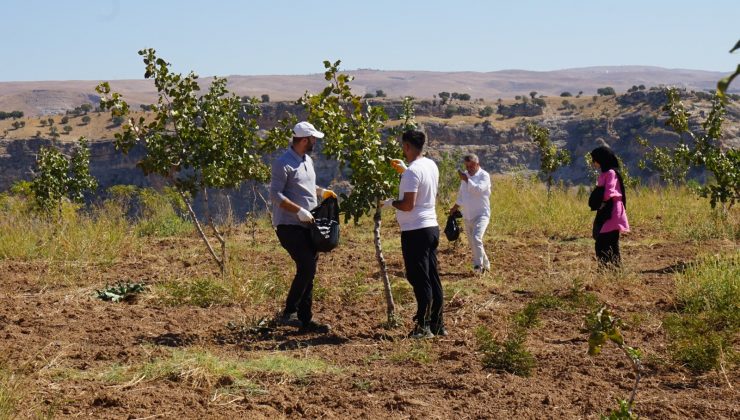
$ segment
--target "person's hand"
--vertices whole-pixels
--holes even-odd
[[[297,213],[297,215],[300,221],[306,223],[312,223],[314,222],[314,218],[310,211],[304,208],[300,208],[300,209]]]
[[[333,198],[337,199],[337,194],[331,190],[325,189],[324,189],[322,193],[322,199]]]
[[[460,170],[458,170],[458,174],[461,180],[467,182],[468,180],[468,176],[464,171]]]
[[[392,198],[390,198],[388,199],[383,201],[381,204],[382,207],[392,207],[393,200],[394,201],[396,201]]]
[[[397,173],[401,174],[407,170],[408,168],[404,162],[402,160],[398,159],[392,159],[390,162],[391,166],[395,169]]]

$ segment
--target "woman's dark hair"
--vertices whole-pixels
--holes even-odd
[[[626,192],[623,180],[619,170],[620,168],[619,160],[613,151],[608,147],[604,146],[600,146],[591,151],[590,154],[593,161],[599,163],[601,172],[606,172],[613,169],[617,177],[622,194],[622,200],[626,209],[627,203]]]
[[[611,169],[618,170],[620,166],[617,158],[613,151],[608,147],[604,146],[600,146],[591,151],[590,154],[593,161],[599,163],[602,172],[606,172]]]
[[[402,135],[402,141],[410,144],[418,150],[422,150],[425,143],[425,134],[422,132],[414,130],[405,131]]]

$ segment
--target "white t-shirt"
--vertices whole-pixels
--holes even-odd
[[[402,175],[399,187],[399,200],[402,200],[405,192],[416,192],[416,197],[414,208],[410,211],[396,211],[397,220],[400,226],[401,231],[407,231],[420,229],[429,227],[438,226],[437,217],[435,207],[439,176],[438,168],[432,160],[425,157],[420,157],[413,161]]]
[[[480,168],[473,176],[468,175],[468,181],[461,181],[457,196],[456,204],[462,207],[461,211],[465,220],[472,220],[480,216],[490,217],[490,204],[491,186],[490,175],[484,170]]]

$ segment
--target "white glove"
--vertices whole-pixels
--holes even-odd
[[[309,211],[304,208],[300,208],[300,209],[297,213],[298,219],[302,222],[308,223],[312,223],[314,222],[314,218],[310,211]]]
[[[398,174],[401,174],[405,172],[408,168],[407,166],[402,160],[398,159],[392,159],[390,162],[391,166],[395,169]]]
[[[392,207],[393,200],[394,201],[396,201],[392,198],[390,198],[388,199],[383,201],[382,203],[382,207]]]

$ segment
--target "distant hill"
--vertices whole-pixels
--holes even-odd
[[[347,71],[356,77],[352,85],[357,93],[373,92],[381,88],[391,98],[408,95],[420,98],[431,98],[440,91],[467,93],[474,98],[483,98],[487,101],[495,101],[499,98],[507,99],[517,95],[528,95],[532,90],[544,95],[557,95],[567,90],[575,95],[582,90],[584,95],[595,95],[598,88],[609,86],[622,93],[634,85],[656,86],[670,85],[698,91],[714,89],[718,80],[727,75],[719,72],[637,66],[593,67],[540,72],[520,70],[509,70],[490,72],[447,72],[359,70]],[[99,81],[42,81],[38,82],[0,82],[0,111],[21,110],[28,116],[58,114],[85,103],[96,103],[98,99],[93,88]],[[259,97],[269,93],[271,100],[295,100],[306,91],[317,92],[326,85],[322,74],[305,75],[245,76],[227,76],[230,90],[241,96],[247,95]],[[113,90],[121,92],[132,105],[148,104],[156,99],[153,83],[147,80],[115,80],[110,82]],[[203,89],[210,82],[209,78],[204,78]],[[732,92],[740,92],[740,87],[733,87]]]

